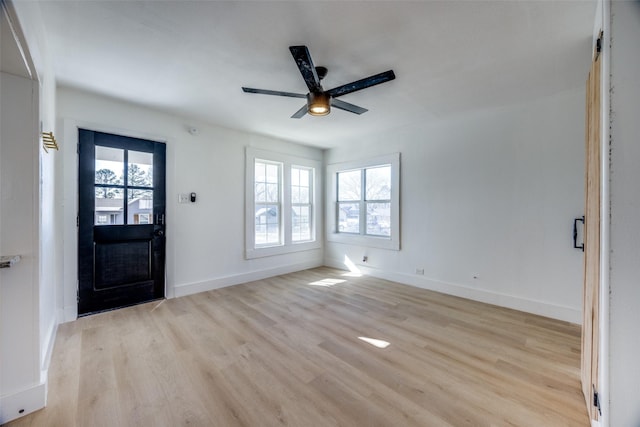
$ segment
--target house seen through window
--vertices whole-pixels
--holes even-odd
[[[149,153],[102,146],[96,146],[95,153],[95,225],[152,224],[153,204],[153,154]]]
[[[282,211],[281,204],[281,177],[282,163],[270,162],[262,160],[255,160],[255,184],[254,188],[255,202],[255,246],[268,245],[277,245],[281,243],[281,231],[280,212]]]
[[[340,163],[328,164],[327,169],[327,182],[330,190],[328,196],[330,201],[327,205],[326,218],[327,240],[337,242],[385,249],[400,250],[400,152],[371,158],[359,159]]]
[[[391,165],[381,165],[372,167],[341,172],[337,172],[337,192],[338,196],[337,205],[338,232],[380,236],[391,236]]]

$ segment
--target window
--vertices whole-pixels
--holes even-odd
[[[247,148],[246,157],[246,258],[254,258],[317,248],[321,245],[316,236],[316,227],[315,220],[318,216],[319,204],[316,199],[320,181],[317,171],[321,165],[318,161],[293,157],[288,155]]]
[[[391,236],[391,164],[354,170],[338,172],[337,177],[338,192],[337,207],[337,215],[339,223],[338,233],[351,233],[376,236]]]
[[[335,202],[328,205],[327,218],[328,240],[332,241],[399,250],[399,167],[400,155],[395,154],[368,160],[328,165],[329,199]]]
[[[292,242],[301,242],[311,240],[312,234],[311,224],[313,203],[312,205],[312,187],[311,178],[313,174],[313,169],[295,166],[291,166],[291,195],[292,217],[291,225],[292,231]]]
[[[151,221],[150,214],[135,214],[133,215],[134,219],[133,224],[151,224]]]
[[[95,225],[152,224],[151,220],[153,212],[153,196],[154,192],[153,173],[153,153],[95,145],[95,208],[96,216]]]
[[[282,163],[268,162],[268,161],[256,159],[254,163],[254,198],[255,228],[254,230],[256,247],[268,245],[281,245],[281,235],[280,212],[282,212],[281,201]]]

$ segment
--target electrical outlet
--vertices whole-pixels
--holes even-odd
[[[182,203],[181,204],[190,202],[190,195],[188,194],[179,194],[178,197],[178,203]]]
[[[424,275],[424,269],[422,268],[416,268],[415,270],[415,274],[420,275]]]

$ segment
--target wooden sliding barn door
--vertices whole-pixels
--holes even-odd
[[[590,417],[596,421],[599,417],[599,410],[597,406],[598,374],[600,270],[600,174],[601,170],[600,141],[600,72],[601,64],[599,52],[597,47],[594,57],[587,82],[586,130],[585,128],[586,147],[585,200],[584,259],[583,319],[582,338],[582,354],[581,373],[582,387]]]

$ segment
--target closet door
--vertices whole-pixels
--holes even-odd
[[[584,264],[582,351],[581,376],[583,391],[590,417],[595,420],[599,419],[599,409],[596,405],[598,385],[598,372],[600,288],[600,195],[601,184],[600,127],[600,71],[601,65],[599,49],[596,50],[587,82],[586,130],[585,128],[586,148],[585,201]]]

